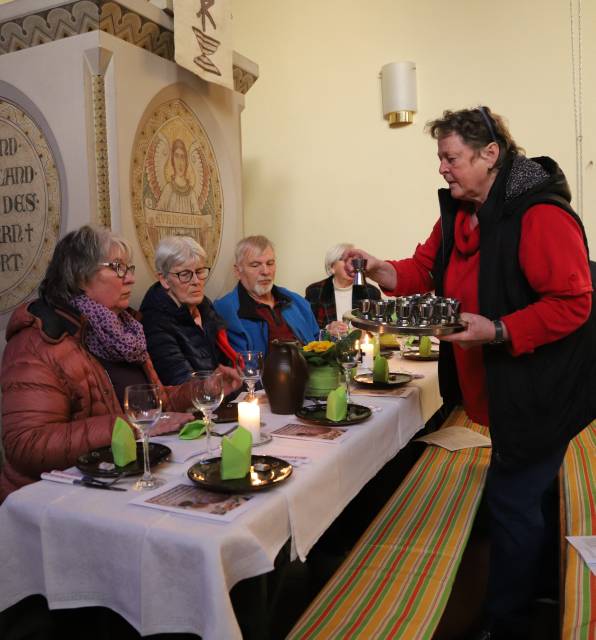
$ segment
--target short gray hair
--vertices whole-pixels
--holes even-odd
[[[167,236],[160,241],[155,252],[155,267],[157,272],[165,275],[171,271],[173,267],[186,261],[195,258],[199,258],[206,262],[207,258],[207,254],[203,247],[193,238],[188,236]]]
[[[257,250],[262,254],[269,246],[274,252],[275,250],[273,243],[266,237],[262,235],[253,235],[242,239],[237,244],[235,250],[235,264],[238,265],[242,262],[246,255],[251,250]]]
[[[335,245],[328,250],[325,255],[325,270],[328,276],[333,274],[331,269],[334,263],[341,259],[342,255],[346,250],[354,248],[355,245],[350,243],[340,243]]]
[[[57,244],[47,269],[46,274],[39,287],[39,294],[49,305],[61,307],[69,307],[72,299],[81,293],[81,285],[87,284],[99,269],[99,263],[108,261],[113,248],[117,247],[123,255],[123,258],[128,264],[132,258],[132,251],[128,242],[122,238],[113,234],[108,228],[85,225],[76,231],[72,231],[65,235]]]

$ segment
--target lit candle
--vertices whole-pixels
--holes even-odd
[[[260,440],[260,408],[257,400],[253,401],[247,402],[238,402],[238,415],[239,425],[252,433],[253,442]]]
[[[369,339],[368,334],[365,334],[364,340],[361,344],[361,349],[363,354],[362,367],[371,370],[373,369],[373,361],[374,345]]]

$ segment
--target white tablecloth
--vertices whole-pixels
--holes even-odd
[[[410,373],[423,377],[415,379],[412,383],[420,389],[420,406],[423,423],[427,422],[442,405],[442,399],[440,395],[437,374],[437,361],[415,361],[402,359],[397,352],[395,352],[389,362],[390,370]]]
[[[275,556],[291,536],[292,555],[304,560],[310,549],[357,492],[398,452],[425,423],[420,406],[425,404],[424,396],[437,384],[435,371],[418,363],[408,363],[408,369],[426,372],[424,378],[416,381],[416,390],[406,398],[358,396],[357,402],[374,408],[368,421],[349,427],[349,439],[339,443],[311,442],[279,438],[255,451],[260,454],[309,457],[311,463],[298,467],[286,482],[252,500],[247,511],[228,523],[212,522],[128,504],[139,493],[100,491],[42,481],[13,493],[0,508],[0,611],[31,594],[44,594],[52,609],[102,605],[119,613],[143,635],[167,632],[199,633],[205,640],[242,638],[228,593],[238,581],[273,570]],[[167,463],[159,466],[159,474],[172,479],[183,478],[193,459],[183,463]],[[268,431],[298,419],[269,413],[265,404],[262,415]],[[197,441],[197,452],[203,447],[202,441]]]

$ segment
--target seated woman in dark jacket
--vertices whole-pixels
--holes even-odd
[[[355,308],[357,301],[362,299],[381,300],[380,290],[371,285],[367,284],[366,288],[353,286],[353,278],[347,275],[342,258],[343,252],[355,246],[347,243],[341,243],[332,247],[326,252],[325,261],[325,269],[329,277],[325,279],[310,285],[306,288],[305,298],[310,302],[312,310],[321,329],[327,329],[332,332],[348,328],[342,321],[343,314]]]
[[[170,236],[161,240],[155,252],[155,266],[159,281],[149,288],[141,304],[142,322],[147,340],[147,347],[159,377],[166,384],[180,384],[188,379],[193,371],[213,370],[220,364],[234,363],[236,354],[229,344],[223,321],[215,311],[210,300],[204,294],[204,287],[210,271],[206,264],[207,253],[193,238],[184,236]]]

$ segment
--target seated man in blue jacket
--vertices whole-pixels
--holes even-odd
[[[255,350],[267,354],[270,343],[274,340],[292,340],[305,344],[318,338],[319,328],[309,303],[300,295],[289,290],[275,285],[276,264],[274,247],[266,237],[258,235],[244,238],[236,245],[234,270],[239,282],[233,290],[222,298],[215,301],[214,306],[217,312],[225,321],[230,344],[237,351]]]

